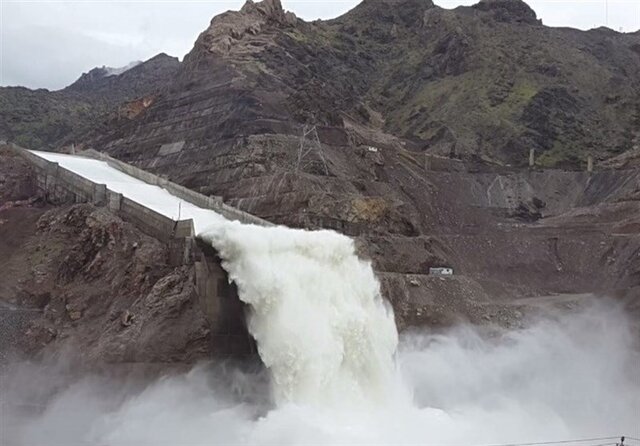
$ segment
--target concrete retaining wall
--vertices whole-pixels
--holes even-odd
[[[286,216],[286,224],[290,226],[315,230],[334,230],[343,234],[354,237],[367,233],[368,229],[367,223],[363,222],[355,222],[333,218],[323,215],[308,212],[293,218],[290,216]],[[280,221],[280,216],[274,216],[273,219],[276,222]]]
[[[212,196],[208,197],[165,179],[111,157],[103,153],[89,148],[78,155],[100,160],[107,162],[111,166],[133,177],[152,185],[156,185],[165,189],[173,195],[195,205],[206,209],[210,209],[222,215],[229,220],[234,220],[249,224],[254,224],[264,226],[272,226],[273,224],[267,221],[228,205],[224,203],[221,197]]]
[[[240,301],[235,284],[230,282],[227,274],[222,267],[220,258],[212,247],[199,241],[195,250],[195,268],[196,284],[200,305],[211,325],[210,337],[214,352],[219,355],[244,355],[256,353],[255,343],[248,334],[245,319],[245,305]]]
[[[195,270],[194,278],[200,307],[211,324],[210,339],[213,352],[217,355],[244,355],[256,353],[255,343],[248,334],[245,322],[245,309],[237,294],[237,288],[229,280],[214,249],[206,244],[196,242],[193,220],[175,221],[163,215],[108,189],[105,184],[97,184],[60,166],[11,143],[11,149],[29,162],[36,170],[38,187],[51,202],[93,203],[100,206],[104,206],[145,233],[167,244],[169,255],[169,264],[173,266],[193,265]],[[134,167],[92,151],[95,159],[107,161],[111,166],[148,183],[160,186],[186,201],[214,210],[231,219],[263,225],[272,224],[224,204],[220,198],[204,196]]]
[[[98,184],[62,167],[57,163],[49,161],[30,152],[14,144],[9,144],[11,149],[30,163],[36,171],[37,185],[48,200],[54,203],[72,202],[77,203],[92,203],[98,206],[105,206],[125,220],[133,224],[143,232],[168,244],[170,264],[176,266],[192,262],[192,252],[194,232],[192,220],[175,221],[165,216],[124,197],[120,194],[110,190],[103,184]]]
[[[34,168],[36,172],[36,180],[38,186],[52,202],[62,202],[73,201],[79,203],[89,202],[100,206],[107,204],[107,189],[105,184],[97,184],[85,178],[59,166],[58,163],[51,162],[11,143],[9,147],[16,153],[28,161]]]

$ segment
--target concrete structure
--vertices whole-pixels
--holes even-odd
[[[79,175],[14,144],[9,144],[11,149],[29,162],[35,169],[38,187],[48,201],[55,203],[92,203],[98,206],[104,206],[124,220],[133,224],[143,232],[167,244],[169,255],[169,263],[173,266],[191,265],[195,270],[194,278],[200,306],[210,322],[212,350],[219,355],[249,354],[255,352],[255,345],[247,332],[245,322],[245,308],[237,294],[237,290],[222,267],[220,259],[213,248],[196,240],[193,220],[175,221],[124,196],[109,189],[103,184],[97,184]],[[82,153],[107,162],[111,166],[137,179],[163,188],[183,200],[217,212],[229,219],[261,225],[272,225],[270,223],[224,204],[220,197],[206,197],[144,171],[93,151]]]
[[[113,158],[103,153],[90,149],[83,152],[79,155],[99,160],[104,161],[112,167],[126,174],[152,185],[156,185],[165,189],[173,195],[193,204],[206,209],[210,209],[222,215],[229,220],[235,220],[250,224],[255,224],[263,226],[272,226],[272,223],[228,205],[223,202],[222,198],[213,196],[209,197],[198,193],[182,186],[138,168]]]
[[[529,154],[529,167],[531,167],[531,168],[535,166],[535,149],[530,149]]]
[[[429,275],[436,276],[452,276],[454,273],[452,268],[446,267],[431,267],[429,270]]]

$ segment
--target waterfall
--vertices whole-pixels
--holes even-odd
[[[396,390],[393,357],[399,340],[391,307],[384,301],[370,262],[358,259],[352,239],[332,231],[309,231],[278,227],[263,227],[232,222],[226,222],[209,228],[198,236],[213,246],[223,259],[223,266],[237,286],[240,299],[249,305],[248,329],[257,341],[260,357],[271,373],[274,399],[277,405],[288,403],[316,405],[367,405],[386,402]]]

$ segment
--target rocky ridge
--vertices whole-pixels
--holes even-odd
[[[127,110],[131,107],[130,101],[150,103],[158,92],[170,81],[179,64],[178,60],[165,54],[160,54],[120,74],[107,76],[104,69],[98,68],[84,74],[75,82],[64,89],[52,92],[44,89],[32,90],[21,87],[0,87],[0,139],[14,142],[30,148],[41,149],[69,149],[64,147],[82,140],[82,135],[92,128],[98,128],[113,117],[127,114]]]

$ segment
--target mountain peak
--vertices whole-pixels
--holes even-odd
[[[107,74],[107,76],[119,75],[133,68],[142,63],[142,61],[138,60],[137,61],[133,61],[126,65],[121,67],[102,67],[106,70]]]
[[[229,50],[249,36],[259,36],[269,29],[295,26],[299,20],[294,14],[283,9],[280,0],[264,0],[260,2],[247,1],[240,11],[231,11],[215,16],[211,21],[210,25],[199,37],[193,50],[204,49],[209,52],[226,54]],[[190,58],[188,54],[184,59],[188,63]]]
[[[179,60],[164,53],[161,53],[145,61],[135,61],[130,63],[123,67],[115,68],[104,66],[94,68],[88,72],[83,74],[73,83],[65,88],[69,91],[84,92],[93,91],[104,87],[110,83],[115,82],[124,82],[128,79],[149,76],[154,77],[159,73],[159,77],[164,78],[163,72],[170,73],[174,72],[179,65]]]
[[[265,0],[256,3],[252,0],[247,0],[240,12],[244,14],[259,14],[266,18],[281,23],[294,25],[298,18],[292,12],[286,12],[283,8],[280,0]]]
[[[528,4],[521,0],[481,0],[480,2],[473,6],[474,9],[492,12],[494,17],[497,21],[523,23],[535,25],[541,23],[533,9]]]
[[[384,22],[394,22],[411,26],[422,22],[422,18],[427,11],[434,8],[435,6],[432,0],[364,0],[353,9],[336,20],[354,20],[358,22],[374,24]]]

